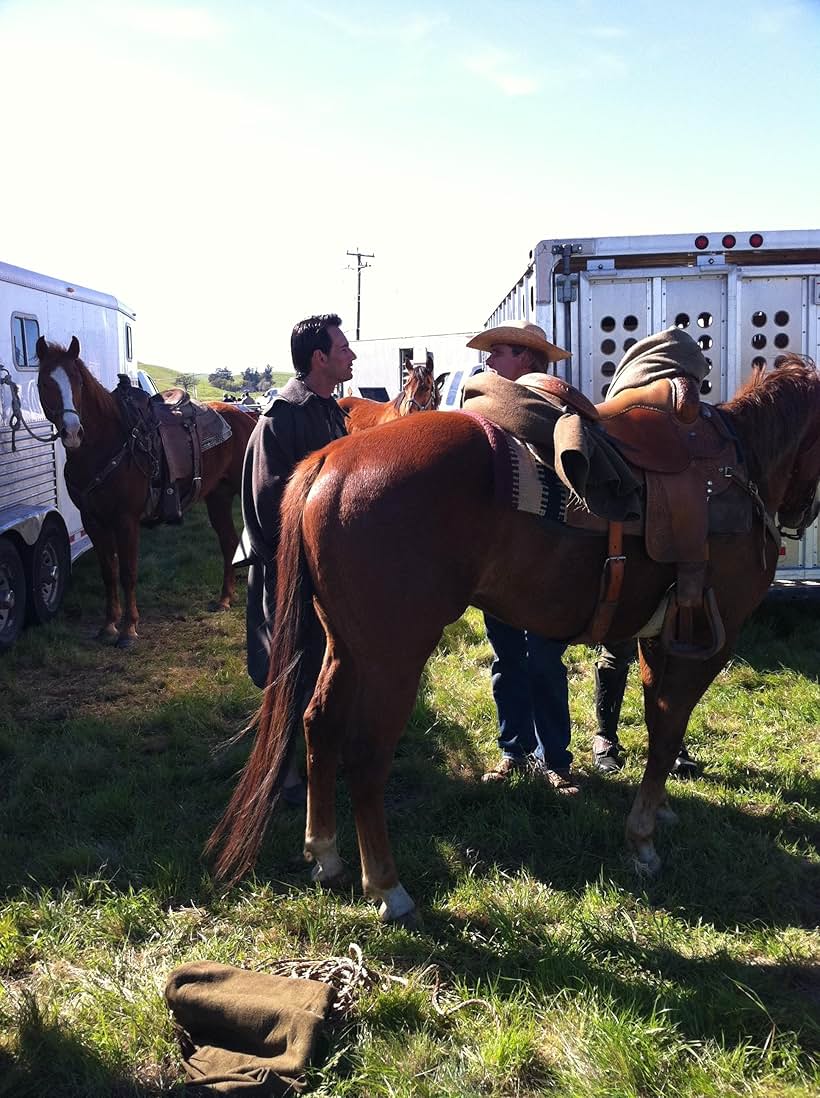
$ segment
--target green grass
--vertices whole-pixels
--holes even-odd
[[[180,375],[180,371],[172,368],[140,363],[139,367],[151,376],[160,391],[177,386],[176,378]],[[207,374],[196,375],[196,398],[202,401],[221,400],[225,390],[214,386],[207,380]],[[292,371],[274,371],[273,376],[273,386],[280,388],[293,376]],[[262,391],[258,390],[252,390],[250,395],[259,396]],[[241,396],[241,391],[233,395]]]
[[[746,627],[738,655],[695,711],[687,739],[704,766],[703,778],[670,788],[681,823],[658,834],[664,869],[655,881],[637,879],[623,849],[623,825],[646,753],[637,675],[632,671],[621,724],[629,765],[613,780],[589,773],[580,802],[564,801],[522,776],[505,788],[483,786],[479,774],[495,756],[495,720],[488,680],[490,652],[476,611],[451,626],[427,668],[412,719],[398,750],[388,792],[389,823],[403,882],[422,907],[423,927],[415,933],[382,925],[357,889],[330,895],[311,885],[300,855],[304,817],[293,810],[276,813],[255,876],[227,893],[214,888],[201,857],[202,844],[227,801],[248,746],[212,752],[245,723],[259,698],[244,674],[244,609],[213,615],[204,609],[221,582],[217,545],[200,507],[179,527],[144,532],[140,582],[141,644],[130,653],[99,647],[94,639],[103,608],[94,558],[79,561],[63,613],[48,628],[30,629],[0,663],[0,1096],[183,1094],[180,1058],[161,993],[168,973],[178,963],[203,957],[262,970],[283,958],[337,958],[358,942],[374,982],[361,990],[352,1016],[329,1030],[326,1056],[310,1080],[320,1095],[460,1098],[554,1094],[582,1098],[625,1095],[809,1097],[820,1091],[820,684],[820,625],[815,605],[765,605]],[[579,645],[568,652],[576,761],[587,768],[593,723],[591,653]],[[352,865],[357,865],[349,800],[339,786],[339,843]]]

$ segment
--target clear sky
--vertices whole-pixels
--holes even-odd
[[[465,3],[357,0],[209,0],[199,3],[98,0],[0,0],[2,157],[0,259],[114,294],[137,310],[138,358],[184,371],[208,372],[218,366],[289,368],[289,332],[295,320],[314,312],[339,311],[349,337],[355,335],[355,280],[347,250],[376,253],[362,276],[362,337],[477,330],[524,269],[536,241],[556,237],[820,227],[820,3],[816,0],[690,0],[685,5],[657,0],[521,0]]]

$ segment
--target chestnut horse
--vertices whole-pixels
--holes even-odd
[[[356,397],[342,397],[338,403],[348,415],[347,428],[349,434],[400,418],[412,413],[438,409],[441,399],[441,389],[446,375],[433,376],[433,362],[431,357],[426,363],[414,364],[407,362],[408,376],[402,392],[390,402],[382,402]]]
[[[394,750],[411,711],[424,666],[446,627],[471,604],[519,628],[562,639],[580,636],[595,609],[608,539],[500,508],[494,501],[491,450],[481,426],[469,415],[448,412],[401,421],[374,436],[343,438],[304,460],[297,469],[283,499],[276,619],[279,626],[254,746],[229,806],[209,841],[219,875],[234,879],[253,866],[303,712],[308,764],[308,801],[305,848],[316,881],[331,884],[344,878],[336,842],[335,781],[341,759],[355,815],[364,893],[381,902],[381,919],[413,924],[416,906],[399,882],[386,829],[384,794]],[[656,817],[673,818],[664,787],[693,708],[729,657],[743,622],[762,599],[775,573],[779,537],[772,517],[802,533],[820,508],[820,374],[793,355],[780,368],[750,383],[719,411],[735,434],[757,507],[750,534],[710,536],[710,579],[725,628],[725,644],[713,657],[699,661],[666,652],[659,638],[640,638],[640,658],[649,746],[645,772],[627,821],[627,836],[640,870],[654,873],[661,865],[653,844]],[[675,580],[675,566],[650,560],[641,537],[626,537],[625,584],[607,642],[636,636],[647,623]],[[306,642],[318,616],[327,638],[321,667]]]
[[[145,460],[139,461],[129,444],[129,432],[116,396],[98,381],[81,360],[79,342],[74,336],[68,349],[40,338],[36,346],[39,359],[38,390],[44,413],[57,430],[66,450],[66,484],[97,554],[105,591],[105,621],[97,636],[105,642],[128,648],[137,638],[138,613],[136,591],[140,522],[148,495],[149,479]],[[257,415],[238,405],[210,403],[231,426],[231,438],[201,453],[201,497],[205,500],[210,522],[218,537],[224,561],[222,592],[214,608],[229,609],[235,593],[233,557],[239,540],[232,516],[233,500],[240,490],[243,458]],[[117,584],[122,583],[126,611],[123,617]]]

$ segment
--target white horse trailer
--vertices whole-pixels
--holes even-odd
[[[747,380],[753,367],[775,367],[779,355],[789,352],[808,355],[817,363],[820,338],[820,230],[760,232],[720,232],[703,234],[542,240],[531,250],[525,271],[487,320],[488,328],[514,318],[532,320],[543,328],[550,340],[570,351],[572,358],[557,365],[557,371],[594,401],[603,399],[620,357],[635,341],[674,324],[692,333],[713,368],[702,386],[702,397],[711,403],[726,400]],[[817,522],[799,543],[791,541],[781,551],[779,580],[818,580],[820,575]]]
[[[38,361],[35,348],[39,336],[67,345],[75,334],[79,340],[84,363],[109,388],[116,386],[118,373],[126,373],[139,381],[134,348],[135,313],[112,296],[0,262],[0,651],[13,643],[26,620],[48,622],[59,610],[73,561],[92,546],[78,512],[68,496],[64,478],[65,450],[54,441],[51,425],[44,416],[37,390]]]

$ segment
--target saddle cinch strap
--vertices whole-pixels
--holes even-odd
[[[671,655],[703,661],[715,655],[725,644],[725,631],[714,594],[707,581],[709,532],[745,532],[751,521],[751,508],[736,500],[728,510],[714,506],[717,497],[731,490],[735,482],[725,472],[737,465],[736,444],[719,415],[700,401],[697,383],[687,376],[661,379],[641,388],[624,390],[615,398],[594,407],[594,415],[588,413],[586,399],[561,380],[547,377],[545,386],[558,396],[554,382],[559,381],[562,401],[590,421],[591,429],[603,430],[617,446],[625,460],[642,475],[645,487],[645,506],[642,529],[636,531],[634,522],[627,524],[626,533],[643,533],[648,556],[657,562],[677,564],[676,582],[669,598],[661,631],[662,642]],[[598,643],[606,636],[617,610],[626,559],[622,548],[623,524],[609,522],[609,551],[605,559],[598,602],[589,623],[576,641]],[[567,524],[604,530],[608,524],[578,507],[568,507]]]

